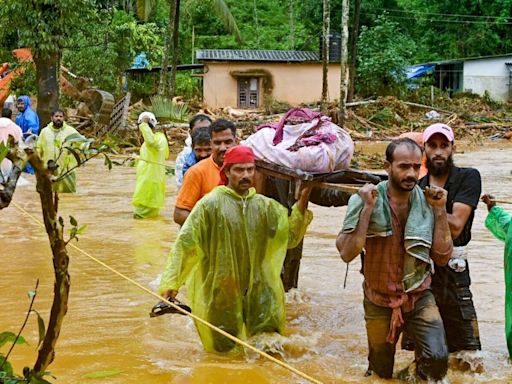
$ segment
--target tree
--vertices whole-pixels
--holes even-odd
[[[361,96],[386,95],[397,95],[404,89],[405,81],[405,67],[410,64],[410,60],[414,55],[416,48],[414,42],[407,37],[401,30],[398,24],[389,20],[385,14],[377,18],[375,24],[371,29],[363,25],[359,39],[359,46],[360,54],[358,58],[357,87]]]
[[[348,39],[348,30],[349,0],[343,0],[343,8],[341,26],[342,31],[341,36],[341,46],[340,85],[340,91],[339,112],[338,121],[339,125],[344,126],[347,117],[346,108],[347,91],[348,83],[348,69],[347,65],[348,59],[348,51],[347,47]]]
[[[58,215],[58,195],[53,189],[53,183],[62,179],[70,173],[74,168],[59,176],[54,175],[58,167],[57,161],[50,160],[46,165],[33,147],[18,148],[12,140],[7,145],[0,141],[0,164],[5,157],[12,161],[13,166],[8,178],[0,183],[0,210],[9,206],[16,189],[17,182],[25,165],[29,162],[35,170],[36,182],[36,189],[40,197],[44,224],[48,237],[52,253],[55,278],[54,287],[54,296],[47,328],[44,332],[44,321],[38,316],[41,340],[37,358],[33,368],[24,369],[24,376],[27,380],[10,379],[9,383],[49,383],[42,378],[47,372],[47,368],[53,361],[55,357],[55,347],[60,334],[61,326],[67,310],[70,286],[70,277],[68,272],[69,258],[66,247],[69,242],[76,238],[84,230],[85,226],[79,227],[77,221],[70,215],[70,234],[68,239],[64,240],[64,219]],[[98,150],[88,148],[89,141],[77,133],[66,138],[58,158],[68,149],[77,160],[78,166],[101,154],[108,148],[102,145]],[[73,147],[73,143],[87,144],[80,151]],[[109,158],[105,155],[106,161],[111,164]],[[1,362],[2,366],[6,363],[6,358]]]
[[[179,33],[180,7],[181,3],[180,0],[169,0],[169,17],[165,48],[162,61],[162,70],[160,75],[159,90],[158,92],[160,96],[164,96],[170,98],[174,96],[176,85],[176,81],[178,50]],[[208,4],[214,12],[216,16],[222,20],[226,29],[232,33],[236,37],[237,41],[241,42],[240,32],[233,16],[224,0],[208,0]],[[169,57],[172,57],[171,65],[171,69],[168,74]],[[145,1],[155,5],[154,0],[147,0]],[[142,8],[147,9],[148,5],[145,4]]]
[[[329,45],[330,23],[330,7],[329,0],[323,0],[323,18],[322,41],[322,48],[321,52],[322,64],[322,84],[321,107],[321,111],[326,113],[327,109],[328,95],[328,75],[329,53]]]
[[[59,106],[59,68],[63,50],[66,45],[70,44],[74,36],[81,35],[86,35],[91,32],[91,25],[99,22],[98,14],[96,10],[97,0],[58,0],[60,1],[34,0],[29,2],[21,0],[12,0],[2,3],[0,10],[0,39],[5,34],[17,31],[19,35],[19,44],[32,50],[33,57],[36,69],[37,93],[37,108],[41,124],[45,125],[50,121],[51,111]]]
[[[161,29],[154,23],[137,23],[135,16],[120,10],[113,10],[109,15],[109,22],[100,25],[96,25],[91,38],[80,36],[74,38],[73,46],[64,50],[62,61],[65,67],[80,76],[93,79],[94,85],[101,89],[118,95],[122,93],[122,78],[127,68],[131,66],[136,56],[145,51],[148,61],[160,60],[161,54]],[[95,57],[101,57],[101,64],[96,60],[90,60]]]
[[[360,14],[361,8],[361,0],[355,0],[354,13],[351,35],[350,44],[350,53],[349,76],[349,82],[348,87],[347,102],[351,102],[353,100],[355,89],[355,78],[357,58],[357,44],[359,33]],[[343,28],[343,21],[342,26]]]

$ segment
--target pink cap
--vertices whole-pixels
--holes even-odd
[[[441,123],[437,123],[432,125],[426,128],[426,129],[423,133],[423,141],[426,143],[434,134],[439,133],[443,135],[447,138],[448,141],[453,142],[454,140],[454,134],[452,130],[448,125]]]

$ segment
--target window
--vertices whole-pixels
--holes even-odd
[[[259,78],[254,78],[242,77],[238,79],[238,107],[243,108],[258,108],[259,104]]]

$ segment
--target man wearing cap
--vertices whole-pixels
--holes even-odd
[[[453,160],[453,154],[455,149],[453,132],[449,125],[438,123],[430,126],[425,130],[423,135],[428,173],[418,181],[422,189],[428,186],[435,186],[443,188],[448,192],[446,208],[450,230],[454,248],[452,256],[447,265],[443,267],[437,267],[432,278],[432,288],[445,328],[449,352],[470,351],[481,350],[477,318],[470,289],[470,278],[466,247],[471,239],[471,229],[475,210],[478,204],[481,191],[481,179],[479,171],[473,168],[463,168],[455,166]],[[473,364],[477,370],[482,369],[481,360],[472,357]]]
[[[134,219],[141,219],[159,216],[160,209],[164,206],[166,186],[166,175],[164,163],[169,154],[168,142],[165,133],[161,132],[153,132],[157,125],[157,120],[153,113],[149,112],[144,112],[140,114],[138,121],[139,129],[145,141],[140,148],[140,160],[138,161],[136,173],[137,177],[136,185],[132,201],[134,208]]]
[[[285,296],[280,274],[287,248],[295,247],[302,239],[313,214],[306,209],[311,188],[306,187],[301,190],[299,199],[288,217],[288,210],[276,201],[256,193],[253,187],[255,169],[254,156],[251,147],[235,146],[226,152],[220,174],[221,184],[197,202],[181,229],[167,262],[160,286],[160,292],[164,297],[174,300],[181,286],[186,282],[188,299],[193,313],[238,338],[247,338],[265,332],[283,332],[285,322]],[[236,347],[235,343],[229,339],[196,322],[196,326],[204,348],[208,351],[227,352]]]

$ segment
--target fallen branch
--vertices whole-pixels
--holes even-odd
[[[504,126],[497,123],[489,123],[473,124],[469,123],[465,125],[466,128],[475,129],[486,129],[502,127]]]
[[[442,112],[450,114],[454,114],[454,112],[442,109],[432,106],[410,102],[404,101],[400,101],[403,103],[407,105],[413,106],[415,107],[424,108],[428,109]]]

